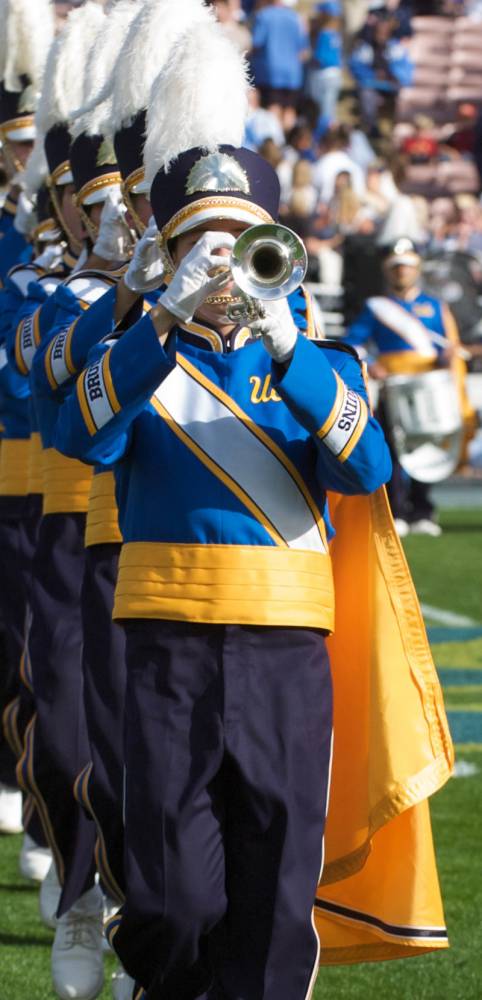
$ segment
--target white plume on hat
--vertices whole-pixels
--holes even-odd
[[[219,23],[215,22],[187,31],[174,47],[164,70],[155,82],[150,96],[145,154],[146,180],[151,184],[160,169],[168,170],[172,162],[183,152],[195,147],[214,153],[222,143],[238,147],[242,144],[248,112],[249,79],[246,59],[227,37]]]
[[[195,33],[201,25],[214,23],[214,13],[205,5],[204,0],[144,0],[141,10],[134,21],[121,51],[114,70],[114,90],[112,114],[113,132],[130,123],[139,112],[147,108],[152,85],[164,66],[176,41],[191,27]],[[178,100],[170,109],[175,117]]]
[[[70,12],[63,28],[52,45],[46,65],[42,90],[36,118],[38,130],[44,135],[56,124],[69,124],[72,113],[81,105],[83,97],[84,76],[88,54],[100,28],[107,19],[102,8],[92,0],[88,0],[83,6]]]
[[[82,103],[72,116],[73,123],[71,131],[74,138],[83,132],[93,135],[111,135],[113,70],[133,20],[139,12],[143,0],[117,0],[108,11],[107,23],[102,22],[93,43],[89,50],[85,70]]]
[[[23,91],[21,76],[25,74],[29,77],[35,91],[40,91],[43,72],[48,52],[53,40],[55,27],[53,8],[50,0],[0,0],[0,78],[8,91],[17,92]]]

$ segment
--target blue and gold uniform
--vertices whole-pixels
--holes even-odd
[[[465,386],[466,365],[458,353],[459,339],[456,323],[447,305],[422,291],[419,284],[420,258],[410,241],[401,239],[389,250],[386,265],[389,288],[389,294],[368,299],[360,315],[351,326],[344,340],[363,354],[367,350],[375,356],[387,375],[417,376],[432,371],[438,367],[450,367],[457,388],[461,417],[465,425],[466,442],[472,437],[475,420],[475,415],[468,399]],[[400,531],[406,532],[411,524],[413,530],[424,530],[434,534],[440,533],[440,529],[432,520],[434,509],[429,493],[428,485],[409,477],[399,463],[389,418],[382,395],[380,399],[378,415],[390,443],[393,466],[393,475],[389,487],[390,503]],[[406,288],[397,296],[397,278],[391,283],[392,269],[400,266],[410,269]]]
[[[412,374],[432,370],[443,354],[443,345],[434,342],[431,333],[447,338],[451,337],[451,323],[449,311],[442,302],[416,288],[409,299],[399,299],[395,295],[374,297],[368,300],[359,317],[353,323],[343,341],[354,347],[364,347],[368,344],[375,348],[377,356],[389,374]]]
[[[274,370],[262,345],[254,342],[225,353],[219,333],[194,323],[174,331],[167,352],[161,349],[150,318],[145,316],[79,378],[76,393],[65,400],[54,441],[62,452],[92,462],[123,462],[118,481],[119,516],[124,545],[120,567],[115,612],[116,618],[173,618],[178,620],[302,625],[333,630],[333,600],[327,541],[330,529],[326,508],[326,489],[348,493],[369,492],[389,477],[390,463],[382,433],[369,413],[360,365],[350,351],[308,342],[300,336],[293,361],[284,377]],[[245,588],[257,573],[260,582],[255,592]]]

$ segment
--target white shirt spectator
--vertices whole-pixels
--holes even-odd
[[[329,202],[334,195],[336,178],[340,173],[345,172],[350,173],[352,189],[358,196],[362,197],[365,190],[364,172],[359,165],[352,160],[348,153],[341,150],[334,150],[323,155],[313,169],[313,181],[319,192],[320,199],[324,202]]]

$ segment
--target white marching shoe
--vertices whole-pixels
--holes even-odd
[[[56,914],[62,890],[58,878],[54,862],[52,861],[47,873],[40,887],[39,900],[39,904],[40,916],[43,924],[50,929],[55,929],[57,924]]]
[[[412,534],[422,534],[434,537],[440,537],[442,533],[442,529],[439,524],[427,518],[424,518],[410,524],[410,530]]]
[[[410,531],[410,527],[407,521],[401,518],[395,518],[394,521],[395,528],[399,537],[402,538],[407,536]]]
[[[112,986],[112,994],[113,1000],[132,1000],[135,986],[135,982],[125,971],[120,965],[113,974],[111,982]]]
[[[103,897],[99,886],[95,886],[84,894],[68,912],[58,919],[51,957],[52,980],[55,993],[63,1000],[94,1000],[102,990],[104,979],[102,944],[103,918]]]
[[[17,789],[4,784],[0,782],[0,833],[7,834],[15,834],[23,832],[22,811],[23,804],[22,799],[22,793]]]
[[[25,833],[19,858],[19,867],[20,873],[26,878],[38,882],[43,882],[52,864],[52,855],[50,849],[42,847],[35,842],[27,833]]]

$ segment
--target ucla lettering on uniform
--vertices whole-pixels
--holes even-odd
[[[280,402],[281,398],[271,385],[272,379],[270,374],[268,374],[263,381],[259,376],[251,376],[249,380],[253,387],[251,395],[251,402],[255,405],[262,403],[275,402]]]

